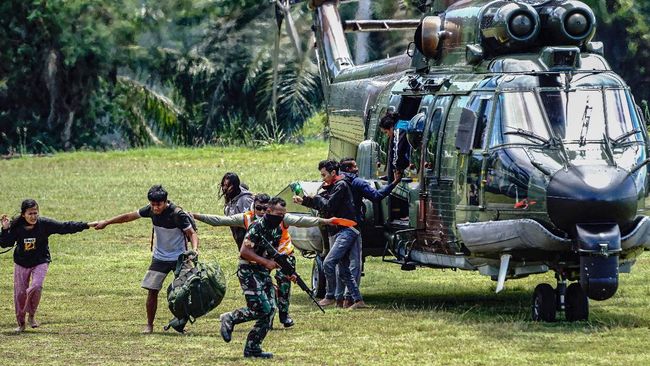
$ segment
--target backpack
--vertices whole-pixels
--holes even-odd
[[[199,262],[196,256],[192,256],[193,252],[187,251],[179,256],[174,274],[175,278],[168,288],[167,293],[168,306],[174,317],[164,329],[167,330],[171,327],[182,334],[187,322],[193,323],[199,317],[204,315],[219,305],[225,296],[226,288],[226,278],[218,262],[207,263]]]

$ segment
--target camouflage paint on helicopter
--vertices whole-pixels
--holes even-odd
[[[378,127],[379,120],[390,107],[400,113],[400,119],[410,120],[409,137],[413,170],[389,198],[380,204],[366,203],[366,220],[361,226],[364,237],[364,256],[390,256],[406,270],[421,266],[475,270],[498,281],[497,291],[502,290],[505,280],[553,270],[558,281],[555,290],[548,284],[539,284],[533,294],[533,319],[555,321],[557,310],[564,310],[567,320],[582,320],[588,317],[588,299],[603,300],[613,296],[618,286],[618,272],[629,272],[637,256],[650,246],[650,219],[646,216],[649,189],[647,132],[626,82],[612,71],[602,54],[602,44],[592,42],[596,21],[591,8],[576,0],[532,1],[449,0],[445,12],[424,17],[415,32],[415,46],[405,55],[356,66],[352,63],[336,1],[312,1],[319,65],[324,83],[331,134],[329,157],[357,156],[361,176],[379,186],[377,178],[385,169],[387,144]],[[327,251],[304,234],[292,233],[299,248]],[[304,184],[307,193],[315,193],[318,184]]]

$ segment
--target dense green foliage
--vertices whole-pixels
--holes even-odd
[[[305,4],[294,6],[293,12],[304,52],[302,56],[295,52],[282,26],[277,110],[273,111],[273,48],[278,29],[273,6],[268,1],[192,0],[49,0],[5,0],[0,3],[0,152],[42,152],[78,148],[120,148],[155,144],[188,145],[276,142],[299,137],[304,121],[321,109],[322,93],[312,48],[309,13]],[[630,0],[585,0],[596,9],[599,21],[597,39],[605,42],[607,59],[630,85],[638,101],[649,99],[650,64],[650,3]],[[366,54],[359,59],[375,59],[403,52],[410,40],[405,34],[379,32],[365,38],[349,35],[352,50],[359,44]],[[426,0],[381,0],[372,2],[363,16],[378,18],[412,18],[421,15],[417,5],[427,4]],[[363,1],[342,6],[345,19],[357,15]]]
[[[0,256],[0,362],[3,366],[18,365],[303,365],[649,365],[650,312],[647,298],[650,293],[650,255],[643,253],[629,274],[621,274],[618,294],[603,302],[592,301],[590,322],[545,324],[530,321],[531,293],[538,282],[556,283],[551,273],[506,282],[506,290],[495,295],[495,283],[479,273],[419,268],[415,271],[400,271],[400,266],[382,262],[380,258],[368,258],[361,286],[365,300],[373,308],[356,311],[329,309],[323,315],[301,291],[293,289],[291,310],[296,327],[271,331],[264,343],[265,349],[276,353],[273,362],[247,361],[241,357],[246,335],[252,322],[236,326],[231,343],[225,344],[219,334],[218,314],[245,305],[236,275],[237,251],[228,228],[215,228],[199,223],[200,255],[206,261],[218,260],[223,267],[229,286],[224,300],[215,310],[188,327],[189,333],[162,332],[161,328],[171,317],[161,293],[154,335],[140,335],[146,321],[144,302],[147,292],[139,287],[150,260],[151,221],[143,218],[134,222],[71,235],[50,237],[52,260],[37,317],[43,325],[18,336],[12,333],[15,326],[13,299],[13,263],[11,252]],[[14,214],[25,197],[37,199],[43,215],[63,220],[94,220],[137,209],[146,204],[146,191],[152,184],[161,183],[170,191],[170,198],[188,211],[222,213],[222,201],[217,200],[217,183],[225,171],[237,171],[252,190],[276,193],[294,179],[318,179],[317,162],[327,154],[327,144],[310,142],[304,145],[270,146],[254,150],[242,148],[150,149],[100,153],[88,152],[62,153],[52,157],[0,160],[3,184],[0,194],[0,213]],[[298,272],[308,280],[312,261],[298,256]]]
[[[0,106],[0,150],[5,151],[12,147],[36,152],[87,146],[141,146],[153,143],[196,144],[280,139],[300,129],[304,121],[319,109],[322,96],[310,53],[299,59],[288,49],[282,52],[277,117],[272,111],[271,51],[277,28],[272,7],[268,2],[195,1],[168,0],[158,1],[26,1],[11,0],[0,4]],[[308,18],[296,10],[299,26],[308,30]]]

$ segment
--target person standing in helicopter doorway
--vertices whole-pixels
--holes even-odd
[[[408,121],[399,119],[399,113],[394,111],[388,111],[380,120],[379,125],[380,129],[389,139],[387,170],[387,181],[393,181],[396,170],[402,172],[409,166],[410,147],[407,140]]]
[[[269,201],[264,217],[255,221],[249,228],[241,247],[239,264],[237,274],[247,303],[245,307],[220,315],[221,327],[220,332],[225,342],[230,342],[235,325],[253,320],[257,320],[252,329],[248,334],[243,353],[244,357],[267,358],[272,358],[273,354],[262,350],[261,345],[271,326],[271,320],[274,315],[275,291],[270,274],[271,270],[280,267],[273,259],[278,255],[277,249],[282,238],[282,230],[280,226],[286,213],[286,201],[276,196]]]
[[[253,195],[240,181],[240,179],[236,173],[228,172],[221,178],[219,198],[224,198],[225,202],[224,207],[224,215],[229,216],[247,212],[251,209],[253,202]],[[231,231],[234,239],[239,249],[240,249],[246,233],[246,229],[238,227],[231,227]]]

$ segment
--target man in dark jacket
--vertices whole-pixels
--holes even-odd
[[[356,282],[349,268],[349,252],[358,240],[360,233],[355,227],[328,226],[330,249],[323,263],[326,280],[326,297],[318,303],[322,306],[335,304],[336,277],[336,264],[340,265],[340,271],[339,275],[350,290],[354,303],[350,308],[354,309],[366,307]],[[328,218],[335,217],[357,220],[357,215],[350,186],[339,173],[339,164],[332,160],[325,160],[320,162],[318,167],[322,178],[324,191],[314,196],[294,196],[293,202],[318,210],[321,216]]]
[[[401,179],[401,171],[395,172],[395,178],[391,183],[377,190],[366,180],[358,177],[358,169],[357,164],[354,158],[349,157],[341,160],[340,165],[341,174],[350,185],[352,190],[353,200],[356,212],[357,219],[357,223],[361,223],[364,219],[365,215],[365,207],[363,203],[364,198],[374,202],[378,202],[387,197],[390,193],[397,185]],[[351,249],[349,257],[350,265],[350,270],[356,281],[358,286],[360,285],[362,260],[362,244],[361,235],[359,239]],[[349,291],[339,276],[335,293],[338,307],[349,307],[353,303]]]
[[[389,181],[393,180],[396,172],[403,172],[409,165],[410,148],[406,136],[406,132],[408,128],[408,121],[399,119],[399,113],[395,112],[389,111],[380,119],[379,126],[381,130],[389,139],[388,153],[387,170],[387,178]]]

